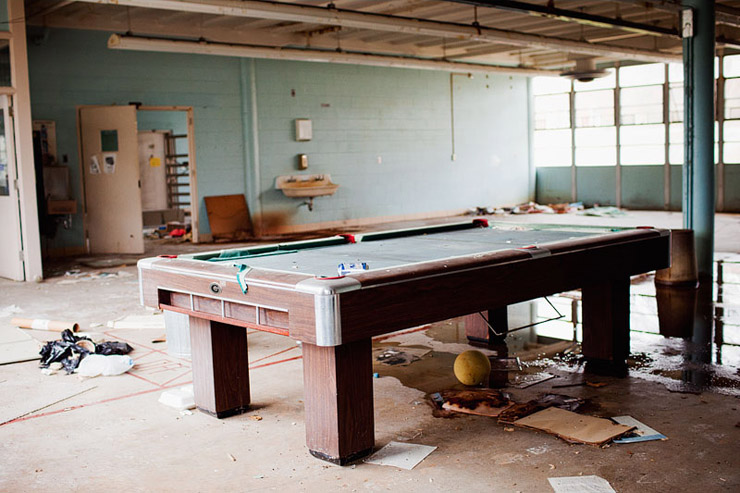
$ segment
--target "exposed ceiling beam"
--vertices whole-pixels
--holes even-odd
[[[734,27],[740,27],[740,9],[733,8],[722,5],[715,5],[715,18],[717,23],[727,25]]]
[[[679,0],[612,0],[617,2],[641,6],[649,9],[653,9],[676,13],[681,12],[684,8]]]
[[[679,40],[680,36],[676,28],[667,28],[640,23],[577,11],[562,9],[549,4],[545,5],[535,4],[513,0],[444,0],[453,3],[460,3],[480,7],[493,8],[524,13],[534,16],[595,27],[618,29],[644,35],[673,37]]]
[[[369,54],[340,52],[327,50],[280,48],[257,46],[155,38],[112,34],[107,42],[110,49],[213,55],[236,57],[273,59],[362,65],[446,71],[483,73],[505,73],[529,76],[543,75],[556,76],[556,72],[530,68],[514,67],[442,61],[427,59]]]
[[[61,1],[41,9],[28,15],[28,18],[34,18],[32,17],[42,16],[50,14],[71,4],[76,0],[61,0]]]
[[[76,0],[84,3],[104,4],[233,16],[258,18],[348,27],[373,30],[471,40],[488,43],[502,43],[519,46],[553,49],[586,55],[650,62],[664,62],[682,59],[675,55],[656,51],[610,45],[599,45],[586,42],[504,30],[495,28],[376,14],[312,6],[248,0],[241,1],[231,0]]]

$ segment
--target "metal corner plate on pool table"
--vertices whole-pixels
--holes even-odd
[[[339,298],[338,294],[357,290],[361,288],[361,282],[351,277],[342,277],[335,279],[328,279],[314,278],[301,281],[295,285],[296,290],[314,295],[314,299],[316,346],[337,346],[342,344],[342,331]]]

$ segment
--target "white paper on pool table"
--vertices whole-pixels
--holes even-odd
[[[371,464],[393,466],[408,470],[412,469],[434,451],[438,447],[417,444],[403,443],[392,441],[376,452],[363,462]]]

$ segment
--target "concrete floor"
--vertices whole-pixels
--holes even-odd
[[[432,349],[422,360],[405,367],[375,366],[380,378],[374,379],[377,448],[393,440],[437,446],[437,450],[411,471],[362,463],[342,468],[311,457],[305,449],[301,351],[289,338],[249,330],[253,411],[221,421],[198,412],[186,416],[157,402],[162,390],[190,382],[190,361],[168,355],[164,344],[151,342],[164,334],[162,329],[91,328],[113,339],[129,341],[136,367],[122,376],[85,379],[70,374],[41,375],[35,361],[0,366],[0,423],[44,407],[0,427],[0,491],[124,489],[128,491],[389,491],[550,491],[547,477],[597,475],[607,479],[618,492],[709,491],[740,491],[740,403],[738,399],[740,335],[735,317],[740,305],[739,280],[734,273],[727,280],[725,340],[722,365],[715,357],[710,364],[727,384],[723,389],[709,388],[698,394],[668,391],[671,375],[635,366],[627,379],[597,377],[606,387],[571,387],[552,391],[590,399],[589,414],[601,416],[631,415],[670,437],[666,440],[600,448],[570,444],[548,434],[517,428],[510,432],[492,418],[463,416],[452,419],[434,418],[424,393],[456,386],[450,367],[455,355],[466,348],[458,321],[441,322],[423,330],[376,342],[375,347],[393,347],[404,343]],[[136,268],[129,266],[104,270],[126,274],[68,284],[70,277],[58,276],[37,284],[0,281],[1,306],[16,305],[24,311],[18,316],[75,320],[83,329],[125,316],[152,313],[138,305]],[[508,216],[502,220],[602,224],[652,224],[658,226],[680,226],[680,216],[667,213],[631,213],[614,221],[576,216]],[[542,359],[528,362],[530,371],[545,370],[561,377],[526,389],[507,388],[517,402],[551,390],[552,386],[579,377],[580,367],[565,360]],[[653,361],[680,353],[685,341],[639,332],[633,336],[633,350]],[[720,215],[717,224],[717,251],[740,252],[740,215]],[[214,248],[158,243],[148,253]],[[38,340],[56,339],[56,333],[31,331]],[[10,328],[10,316],[0,318],[0,331]],[[44,406],[87,389],[92,389],[49,407]],[[521,349],[529,355],[536,345]]]

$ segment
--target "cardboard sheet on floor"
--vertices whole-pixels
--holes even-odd
[[[0,326],[0,364],[6,364],[40,359],[39,351],[41,346],[38,341],[22,330],[15,327]]]
[[[566,441],[596,445],[600,445],[621,436],[635,427],[615,423],[607,419],[583,415],[557,408],[551,407],[525,417],[514,422],[514,425],[544,431],[558,436]]]
[[[204,197],[207,214],[212,236],[214,240],[238,240],[248,238],[252,236],[252,226],[248,208],[243,194],[237,194],[233,195],[211,196]]]
[[[555,493],[616,493],[609,483],[609,482],[602,478],[594,475],[588,476],[563,477],[557,478],[547,478],[550,484]]]
[[[656,440],[667,440],[666,436],[651,428],[630,416],[617,416],[610,419],[624,425],[636,427],[628,436],[613,441],[622,444]]]
[[[438,447],[424,445],[396,442],[392,441],[369,457],[364,462],[371,464],[393,466],[408,470],[412,469],[434,451]]]

